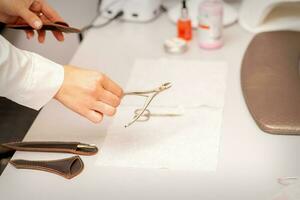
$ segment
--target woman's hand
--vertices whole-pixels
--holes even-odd
[[[0,0],[0,21],[4,23],[11,24],[19,24],[24,22],[28,24],[35,29],[38,33],[38,41],[43,44],[46,32],[43,30],[38,30],[42,27],[43,23],[48,21],[54,22],[59,21],[63,21],[63,20],[54,9],[47,4],[44,0]],[[55,38],[59,41],[63,41],[64,39],[62,32],[56,31],[52,31]],[[30,30],[26,32],[28,40],[34,36],[34,31]]]
[[[54,98],[59,101],[67,107],[85,117],[94,123],[98,123],[102,121],[104,115],[112,116],[116,113],[116,109],[119,105],[123,94],[122,88],[103,74],[99,72],[88,70],[83,69],[68,65],[64,66],[65,73],[64,81],[60,89]]]

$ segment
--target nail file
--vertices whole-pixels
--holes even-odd
[[[80,33],[81,31],[82,30],[72,27],[70,27],[67,23],[58,21],[58,22],[51,23],[53,22],[48,22],[44,23],[41,29],[40,30],[58,31],[66,33]],[[16,29],[23,30],[34,30],[30,25],[23,23],[25,24],[6,24],[6,28]]]
[[[86,144],[78,142],[66,142],[46,141],[36,141],[34,142],[15,142],[2,144],[4,147],[18,151],[23,151],[44,152],[51,152],[66,153],[70,153],[80,155],[94,155],[98,152],[98,148],[94,145]]]

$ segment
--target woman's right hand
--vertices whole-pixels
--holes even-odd
[[[65,71],[63,84],[60,89],[57,93],[54,98],[73,111],[85,117],[94,123],[98,123],[102,121],[104,115],[112,116],[116,113],[116,109],[119,105],[123,96],[123,92],[122,88],[102,73],[90,70],[83,69],[68,65],[64,66]]]

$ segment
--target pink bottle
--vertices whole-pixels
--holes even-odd
[[[198,36],[198,43],[201,48],[206,49],[215,49],[219,48],[223,46],[223,40],[222,36],[223,26],[223,4],[221,0],[204,0],[200,5],[199,7],[197,32]]]

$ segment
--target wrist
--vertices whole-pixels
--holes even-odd
[[[60,86],[57,91],[53,98],[57,100],[59,100],[60,97],[62,92],[63,92],[64,84],[65,84],[66,74],[67,72],[66,71],[68,67],[67,65],[62,65],[63,69],[63,79]]]

